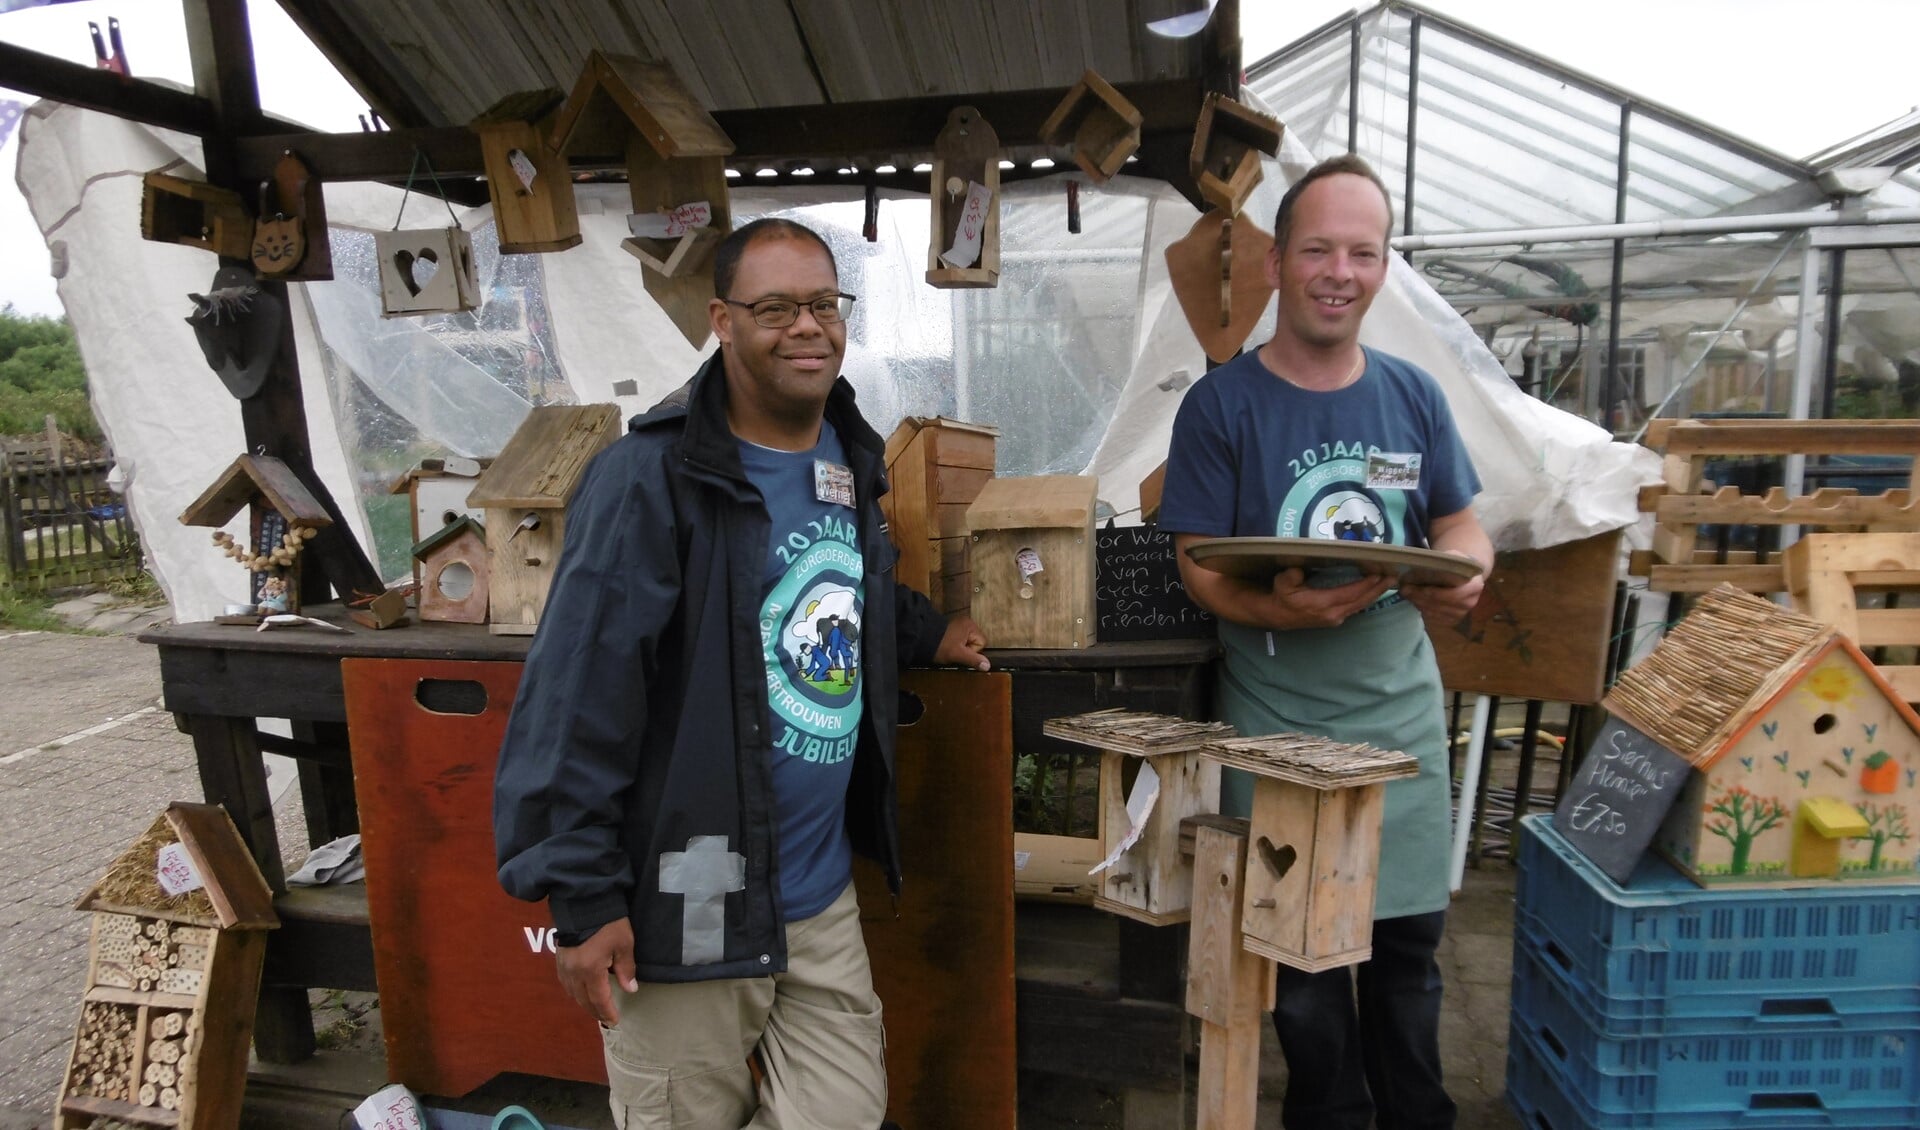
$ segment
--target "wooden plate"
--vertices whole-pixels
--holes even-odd
[[[1479,562],[1453,554],[1400,545],[1326,539],[1266,537],[1231,537],[1202,540],[1187,547],[1186,552],[1195,563],[1225,575],[1265,582],[1282,569],[1297,568],[1324,575],[1326,582],[1347,583],[1337,578],[1344,572],[1356,580],[1362,575],[1389,575],[1414,584],[1459,585],[1483,572]]]

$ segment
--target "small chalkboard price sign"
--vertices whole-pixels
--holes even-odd
[[[1624,885],[1686,782],[1692,765],[1654,740],[1617,719],[1610,719],[1597,737],[1566,790],[1553,818],[1557,830],[1616,882]]]
[[[1216,621],[1187,597],[1180,576],[1171,536],[1151,526],[1106,527],[1096,531],[1096,612],[1098,619],[1098,638],[1102,643],[1179,638],[1213,638]]]

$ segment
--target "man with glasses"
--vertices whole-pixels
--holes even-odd
[[[501,883],[515,897],[547,900],[557,928],[559,979],[602,1025],[615,1123],[626,1130],[679,1128],[865,1130],[881,1125],[886,1103],[880,1004],[873,991],[850,874],[854,850],[876,859],[900,889],[893,766],[899,666],[932,662],[987,669],[982,634],[969,617],[944,622],[925,597],[894,582],[894,558],[879,512],[883,448],[839,374],[853,297],[840,291],[832,252],[812,229],[772,218],[736,230],[717,249],[710,320],[720,348],[677,396],[630,422],[629,434],[594,461],[569,508],[565,549],[517,697],[496,778],[495,829]],[[840,667],[840,679],[809,677],[823,651]]]

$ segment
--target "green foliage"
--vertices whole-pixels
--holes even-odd
[[[96,439],[101,433],[91,411],[84,367],[70,326],[62,319],[18,314],[10,305],[0,306],[0,435],[25,435],[43,431],[46,414],[54,414],[58,428],[70,435]]]
[[[0,629],[18,631],[67,631],[69,626],[50,610],[52,602],[42,596],[14,589],[0,577]]]

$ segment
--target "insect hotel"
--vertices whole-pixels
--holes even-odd
[[[1241,908],[1241,926],[1246,950],[1310,973],[1363,962],[1369,958],[1386,781],[1418,775],[1418,762],[1407,754],[1298,734],[1282,734],[1211,742],[1204,750],[1206,760],[1255,773],[1250,840]]]
[[[269,889],[225,810],[215,805],[174,803],[81,898],[76,909],[94,911],[86,988],[76,1035],[56,1114],[54,1130],[76,1130],[110,1123],[198,1130],[238,1126],[267,931],[278,926]]]
[[[1831,626],[1724,585],[1705,596],[1649,657],[1626,671],[1602,705],[1689,763],[1695,768],[1655,837],[1654,847],[1679,870],[1703,886],[1752,886],[1836,879],[1911,882],[1915,876],[1916,775],[1920,773],[1920,719],[1855,644]]]
[[[1192,904],[1193,867],[1180,851],[1180,824],[1184,817],[1218,811],[1219,767],[1200,758],[1199,751],[1208,743],[1235,733],[1227,723],[1188,721],[1163,715],[1112,709],[1045,721],[1042,732],[1048,737],[1103,750],[1099,780],[1101,865],[1094,870],[1105,873],[1095,907],[1156,926],[1188,921]]]

